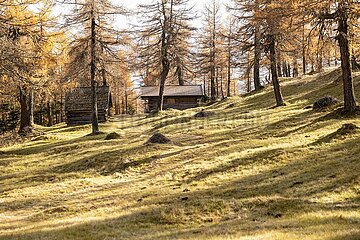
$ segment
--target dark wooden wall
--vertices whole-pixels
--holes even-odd
[[[173,109],[183,110],[191,108],[197,107],[200,99],[200,97],[194,96],[196,97],[189,96],[185,96],[183,97],[164,97],[164,109],[172,108]],[[142,99],[145,100],[145,112],[147,113],[158,110],[157,109],[158,101],[158,97],[148,97]]]

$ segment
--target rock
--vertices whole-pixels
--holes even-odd
[[[340,101],[336,98],[331,96],[328,96],[321,98],[314,103],[313,105],[313,109],[316,110],[321,110],[335,105],[339,103]]]
[[[171,142],[171,140],[167,138],[167,137],[160,133],[157,133],[155,134],[151,137],[150,138],[146,143],[149,144],[153,143],[158,144],[166,144]]]
[[[104,140],[109,140],[120,139],[121,137],[121,135],[117,134],[119,133],[113,132],[111,133],[110,133],[106,136]]]

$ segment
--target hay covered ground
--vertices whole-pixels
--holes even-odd
[[[89,126],[69,127],[58,125],[51,128],[39,128],[47,134],[24,143],[0,148],[0,239],[87,239],[137,239],[314,239],[360,239],[360,132],[356,130],[344,133],[338,131],[346,122],[360,126],[360,116],[345,117],[329,112],[317,112],[304,108],[322,96],[331,95],[341,99],[340,70],[332,69],[323,73],[298,79],[283,79],[281,83],[287,107],[272,108],[275,100],[270,86],[259,93],[240,98],[236,97],[203,108],[211,114],[204,118],[193,117],[201,108],[184,111],[167,111],[155,116],[116,117],[100,127],[106,133],[117,132],[120,136],[113,140],[104,140],[106,134],[93,137],[86,135],[91,131]],[[168,144],[143,144],[157,131],[174,141]],[[360,77],[355,77],[356,94],[360,97]]]

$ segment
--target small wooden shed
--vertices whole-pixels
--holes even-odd
[[[163,108],[166,109],[170,108],[174,109],[183,110],[199,106],[199,102],[204,96],[203,88],[202,85],[185,85],[181,86],[177,85],[166,85],[164,91],[164,104]],[[145,86],[141,88],[141,92],[140,96],[143,101],[145,106],[144,108],[145,114],[157,110],[159,99],[159,86]]]
[[[91,122],[92,102],[91,97],[92,96],[90,87],[78,87],[72,91],[68,92],[65,97],[65,106],[66,120],[68,125],[79,125],[92,123]],[[97,97],[98,119],[99,122],[106,122],[110,113],[110,110],[112,106],[110,90],[109,86],[98,86],[97,89]]]

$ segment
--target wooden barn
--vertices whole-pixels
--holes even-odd
[[[68,125],[74,125],[91,124],[91,87],[79,87],[70,92],[67,93],[65,97],[65,106],[66,120]],[[97,92],[98,122],[106,122],[110,113],[110,110],[112,106],[110,90],[109,86],[97,86]]]
[[[166,85],[164,91],[164,104],[163,108],[166,109],[170,108],[175,109],[182,110],[191,108],[199,106],[199,102],[204,96],[203,87],[200,85],[185,85],[181,86],[177,85]],[[141,93],[140,97],[144,102],[145,107],[144,108],[145,113],[150,113],[148,112],[156,111],[159,100],[159,86],[145,86],[141,88]]]

